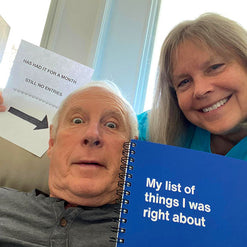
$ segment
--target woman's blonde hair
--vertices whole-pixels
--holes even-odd
[[[153,106],[149,114],[149,141],[173,145],[184,145],[183,141],[189,126],[193,126],[185,117],[179,107],[176,93],[173,87],[173,80],[172,82],[174,52],[183,41],[188,40],[198,41],[203,43],[219,55],[231,57],[239,57],[247,65],[247,32],[237,23],[220,15],[213,13],[206,13],[194,20],[185,21],[176,26],[168,35],[163,44],[160,56],[158,74],[155,90]]]

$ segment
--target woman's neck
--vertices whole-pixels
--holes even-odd
[[[219,135],[211,134],[211,149],[212,153],[218,154],[225,155],[238,143],[245,137],[247,136],[247,130],[246,126],[242,126],[233,132],[221,135]]]

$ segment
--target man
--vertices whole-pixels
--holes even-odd
[[[118,213],[113,211],[120,206],[116,202],[121,160],[123,143],[138,136],[137,121],[133,109],[114,86],[108,83],[98,82],[93,82],[69,96],[61,105],[50,128],[50,135],[49,146],[47,154],[50,159],[49,182],[50,195],[48,196],[36,191],[32,193],[26,193],[4,188],[0,189],[0,246],[72,246],[115,246],[109,239],[117,234],[111,231],[112,226],[117,227],[117,223],[112,220],[118,218]]]

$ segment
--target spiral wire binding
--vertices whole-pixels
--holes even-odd
[[[120,216],[118,219],[114,218],[113,221],[118,223],[118,227],[112,227],[111,230],[117,234],[117,237],[110,237],[110,242],[120,243],[124,243],[124,239],[123,238],[119,238],[119,233],[125,233],[125,228],[119,226],[122,222],[124,225],[127,221],[127,219],[121,216],[128,213],[128,211],[124,206],[124,205],[129,204],[129,200],[124,198],[125,196],[129,196],[131,192],[126,189],[131,186],[131,182],[127,181],[126,182],[126,178],[131,179],[133,175],[129,172],[133,170],[134,166],[130,163],[134,163],[134,158],[128,156],[131,154],[133,154],[136,152],[131,148],[136,146],[136,143],[130,142],[126,142],[123,144],[123,148],[120,168],[121,172],[119,174],[120,181],[118,182],[118,186],[119,188],[116,193],[119,197],[116,202],[121,203],[121,207],[120,208],[116,208],[114,211],[120,214]]]

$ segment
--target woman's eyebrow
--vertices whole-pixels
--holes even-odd
[[[203,69],[209,66],[214,63],[217,63],[219,59],[219,56],[215,55],[216,56],[211,56],[199,65],[199,68],[202,69]],[[172,79],[174,80],[172,81],[177,81],[187,77],[190,75],[187,73],[180,73],[182,74],[177,74],[173,75]]]
[[[178,81],[185,78],[189,76],[189,74],[187,73],[181,73],[183,74],[174,75],[172,79],[174,80],[172,81]]]

